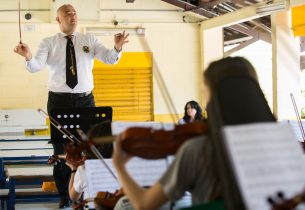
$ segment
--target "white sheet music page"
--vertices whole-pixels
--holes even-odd
[[[248,210],[270,210],[271,208],[267,200],[269,196],[276,198],[278,192],[283,192],[286,198],[290,198],[301,192],[305,189],[305,160],[303,151],[290,126],[286,124],[270,123],[257,123],[238,126],[226,126],[223,130],[227,147],[230,157],[244,202]],[[305,209],[303,206],[297,210]]]
[[[128,162],[126,166],[127,170],[134,179],[142,186],[150,186],[156,182],[161,176],[165,171],[167,167],[167,159],[151,160],[147,160],[139,158],[134,157]],[[85,169],[87,178],[89,195],[91,197],[95,197],[97,192],[102,191],[114,192],[116,190],[121,186],[117,180],[112,176],[100,160],[85,160]],[[105,159],[106,163],[112,170],[116,174],[117,174],[112,164],[112,159]]]

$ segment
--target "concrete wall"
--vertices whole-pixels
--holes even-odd
[[[145,37],[130,36],[130,42],[124,47],[124,51],[152,51],[156,65],[154,67],[158,66],[179,113],[182,113],[185,102],[191,99],[199,100],[200,96],[200,89],[197,85],[201,83],[201,77],[197,78],[200,71],[200,59],[199,26],[194,23],[184,23],[181,16],[187,15],[189,20],[196,20],[196,18],[183,13],[177,8],[159,0],[140,0],[128,5],[125,0],[100,0],[100,15],[101,19],[98,21],[80,21],[78,30],[83,31],[87,26],[92,26],[101,28],[127,28],[144,27],[146,31]],[[18,25],[17,0],[1,0],[0,9],[0,38],[1,42],[0,55],[0,109],[33,108],[45,108],[47,99],[47,89],[46,85],[48,73],[46,70],[33,74],[26,71],[24,65],[24,59],[12,51],[19,40]],[[58,32],[59,28],[52,18],[53,10],[53,2],[45,0],[21,0],[21,8],[24,10],[21,15],[22,19],[22,41],[30,46],[32,51],[35,52],[40,41],[45,37],[50,36]],[[155,114],[168,114],[168,110],[161,95],[157,82],[154,80],[154,106]],[[108,48],[113,46],[113,36],[102,36],[101,39]],[[30,11],[33,17],[30,21],[24,20],[24,13]],[[119,23],[116,27],[112,24],[115,18]],[[61,0],[62,3],[78,1]],[[87,11],[85,7],[82,12],[93,12]]]
[[[301,87],[300,54],[299,41],[299,37],[294,37],[291,28],[291,16],[290,12],[281,12],[276,14],[273,14],[271,18],[272,22],[272,43],[273,61],[272,65],[273,69],[273,82],[274,93],[273,98],[274,98],[273,102],[275,109],[274,108],[275,115],[277,115],[279,119],[295,118],[295,114],[290,97],[290,93],[294,94],[297,104],[300,105],[301,95],[300,93]]]

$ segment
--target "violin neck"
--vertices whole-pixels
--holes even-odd
[[[115,140],[116,136],[102,136],[100,137],[96,137],[92,138],[92,141],[95,145],[107,143],[111,143]]]

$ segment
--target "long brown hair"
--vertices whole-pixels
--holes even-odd
[[[212,62],[203,74],[204,78],[204,82],[209,87],[212,94],[216,87],[222,79],[229,77],[243,76],[252,78],[252,79],[258,83],[258,78],[255,70],[251,63],[246,59],[242,57],[226,57],[226,58],[213,62]]]

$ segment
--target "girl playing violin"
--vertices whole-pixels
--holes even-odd
[[[79,166],[75,165],[76,164],[71,163],[67,160],[66,164],[70,167],[71,171],[71,175],[69,183],[69,195],[71,200],[75,202],[79,201],[81,199],[82,193],[85,201],[89,197],[89,193],[87,185],[87,177],[86,177],[84,164]],[[88,138],[93,138],[97,136],[107,136],[111,134],[110,123],[111,122],[107,123],[99,124],[90,129],[88,133]],[[97,148],[100,152],[104,158],[111,158],[112,153],[113,149],[112,144],[103,144],[101,145],[97,145]],[[87,158],[87,159],[91,159],[95,158],[94,154],[89,152],[88,151]],[[89,210],[90,209],[94,209],[94,207],[93,203],[88,203]]]
[[[119,179],[129,200],[135,209],[157,209],[163,204],[168,201],[174,201],[183,196],[186,191],[191,192],[193,204],[205,203],[217,198],[220,194],[219,184],[214,172],[214,163],[212,156],[212,151],[210,139],[207,135],[201,135],[187,141],[180,147],[175,156],[175,159],[171,165],[159,181],[149,188],[145,189],[138,185],[128,173],[125,166],[131,156],[126,153],[122,148],[122,137],[119,135],[114,143],[113,163],[117,171]],[[211,63],[204,73],[204,86],[203,93],[208,102],[215,91],[217,85],[221,82],[223,78],[230,76],[247,76],[257,81],[257,76],[253,67],[246,59],[239,57],[228,57],[215,62]]]

